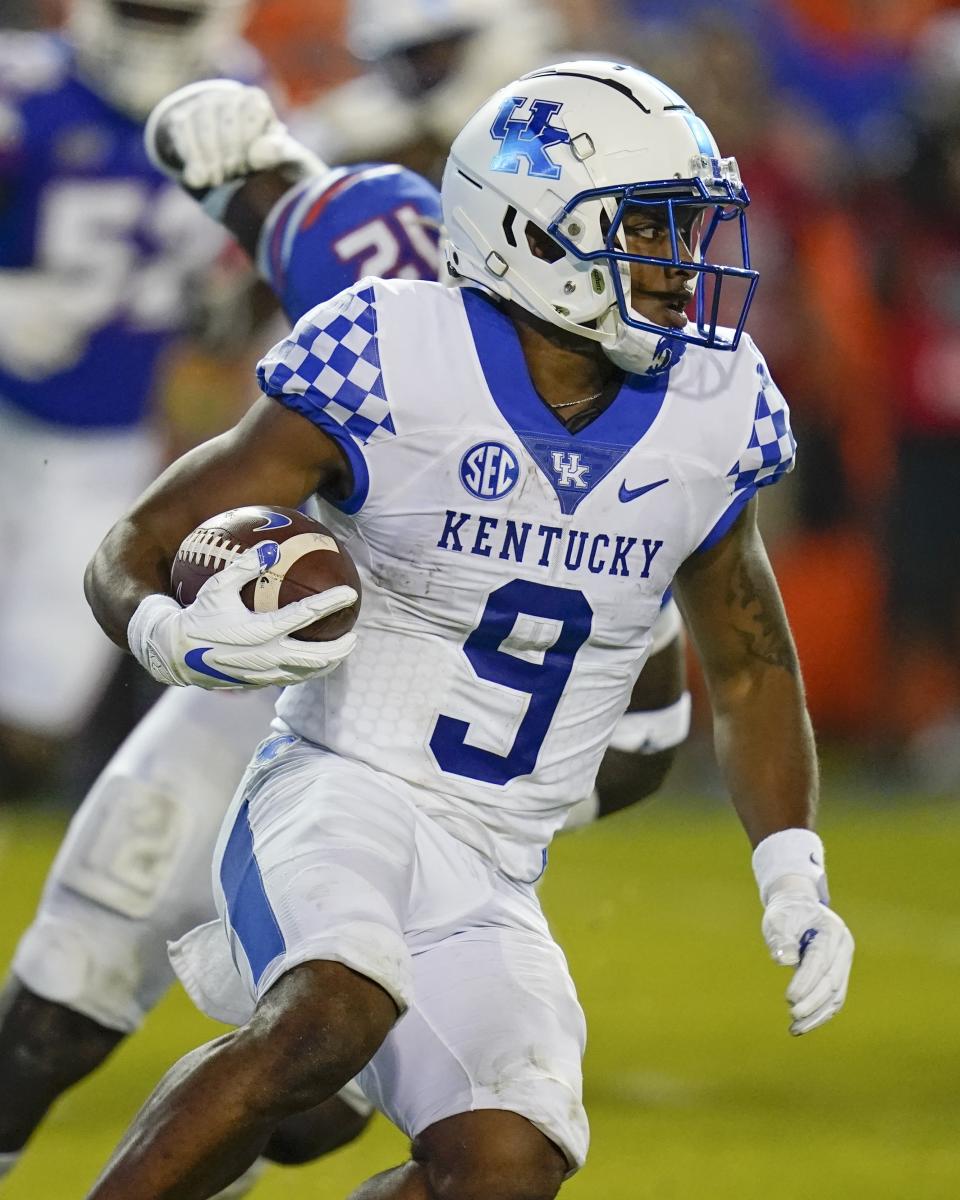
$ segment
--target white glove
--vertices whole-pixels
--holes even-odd
[[[217,188],[230,180],[240,180],[251,172],[287,165],[300,168],[297,176],[325,171],[325,164],[293,138],[278,117],[265,90],[230,80],[218,79],[190,84],[171,93],[152,110],[145,126],[144,143],[149,159],[159,170],[192,190]]]
[[[0,271],[0,362],[7,371],[26,380],[41,380],[73,367],[84,354],[92,330],[103,316],[101,309],[91,298],[91,290],[83,279],[75,280],[53,272],[34,270]]]
[[[156,594],[145,597],[128,624],[128,640],[132,653],[151,675],[164,684],[181,686],[192,684],[208,689],[291,685],[332,672],[355,647],[357,634],[351,632],[331,641],[311,642],[291,638],[291,632],[353,604],[358,598],[354,589],[340,585],[285,606],[273,613],[250,613],[239,596],[242,588],[262,572],[257,547],[250,548],[203,584],[193,603],[183,608],[171,597]]]
[[[796,968],[786,994],[792,1017],[790,1033],[799,1036],[826,1022],[844,1005],[854,951],[854,940],[842,919],[827,906],[828,900],[822,843],[817,835],[806,829],[791,829],[772,834],[758,845],[754,853],[753,864],[764,908],[761,930],[775,963]]]

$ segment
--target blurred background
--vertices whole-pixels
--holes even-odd
[[[751,250],[762,281],[747,324],[790,404],[799,447],[797,472],[762,497],[762,519],[797,641],[824,761],[824,818],[835,896],[861,947],[849,1012],[809,1040],[791,1044],[774,1018],[781,980],[763,961],[744,843],[722,801],[711,757],[708,710],[692,660],[695,729],[663,794],[650,805],[562,841],[547,881],[544,899],[570,957],[593,1028],[586,1078],[596,1141],[593,1159],[568,1192],[581,1198],[889,1197],[929,1200],[960,1196],[960,1046],[954,1014],[960,975],[957,868],[960,845],[960,17],[960,8],[942,0],[562,0],[478,7],[467,32],[403,25],[407,1],[267,0],[248,6],[246,36],[283,103],[291,126],[331,162],[397,158],[436,178],[445,146],[474,105],[507,79],[561,54],[626,58],[668,81],[709,124],[724,154],[736,155],[749,191]],[[4,916],[0,949],[7,958],[31,911],[66,818],[116,743],[156,695],[142,671],[106,652],[73,711],[48,719],[8,694],[0,710],[0,884]],[[278,328],[240,257],[218,244],[190,293],[197,303],[163,328],[138,419],[157,463],[223,427],[253,396],[251,368]],[[210,1030],[175,996],[116,1062],[64,1100],[38,1139],[46,1139],[0,1193],[40,1200],[78,1195],[148,1086],[176,1054]],[[263,1196],[335,1195],[400,1155],[401,1144],[382,1122],[363,1142],[298,1175],[266,1180]],[[57,28],[68,12],[61,0],[2,0],[0,42],[14,29]],[[28,262],[27,221],[6,221],[0,207],[0,273]],[[7,497],[0,542],[26,513]],[[16,140],[0,106],[0,149]],[[13,157],[0,196],[17,182]],[[0,471],[13,472],[0,441]]]

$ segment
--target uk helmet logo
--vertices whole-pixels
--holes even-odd
[[[480,500],[492,500],[502,498],[511,492],[519,479],[520,469],[516,455],[510,448],[500,442],[485,442],[476,445],[466,451],[461,460],[459,470],[461,483],[469,494]]]
[[[491,170],[518,175],[521,159],[526,162],[528,176],[558,180],[562,168],[552,160],[549,154],[550,147],[571,141],[569,132],[561,127],[550,125],[550,120],[562,107],[562,102],[535,99],[530,102],[529,116],[518,118],[514,115],[526,101],[525,97],[513,96],[503,102],[491,127],[491,136],[502,144],[490,165]]]

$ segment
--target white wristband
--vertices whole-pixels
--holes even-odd
[[[609,744],[611,748],[622,752],[652,754],[677,746],[685,740],[689,733],[691,714],[691,697],[689,692],[684,692],[676,702],[662,709],[647,711],[626,711],[619,720]]]
[[[758,844],[752,855],[752,867],[760,893],[761,902],[766,905],[777,882],[785,876],[799,876],[813,883],[822,902],[830,903],[825,868],[825,853],[823,844],[819,836],[811,830],[799,828],[791,828],[773,833]]]
[[[150,594],[142,600],[128,623],[127,638],[131,652],[149,674],[165,685],[185,686],[188,681],[177,677],[166,660],[159,652],[155,644],[158,626],[170,619],[173,614],[181,612],[181,606],[171,597],[160,594]]]

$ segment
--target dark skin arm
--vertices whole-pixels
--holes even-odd
[[[676,597],[700,656],[713,709],[716,753],[736,810],[753,845],[782,828],[812,827],[819,788],[816,753],[796,654],[780,595],[757,525],[754,498],[718,545],[687,560],[676,575]]]
[[[332,496],[347,495],[351,487],[350,470],[336,443],[306,419],[263,396],[233,428],[188,452],[167,468],[110,530],[88,566],[85,579],[85,594],[98,622],[116,643],[125,649],[127,624],[142,599],[148,594],[168,592],[170,565],[183,537],[210,515],[248,504],[267,504],[296,507],[315,491]]]
[[[260,235],[264,224],[272,209],[285,193],[302,177],[302,173],[294,180],[288,168],[279,167],[250,174],[231,198],[227,206],[222,223],[251,258],[255,258]]]
[[[624,752],[611,748],[607,750],[601,763],[596,782],[599,803],[597,815],[603,817],[633,805],[655,793],[662,785],[675,758],[678,746],[650,754]],[[667,707],[679,700],[686,686],[686,671],[683,639],[679,636],[648,660],[635,684],[627,711],[652,711]]]

